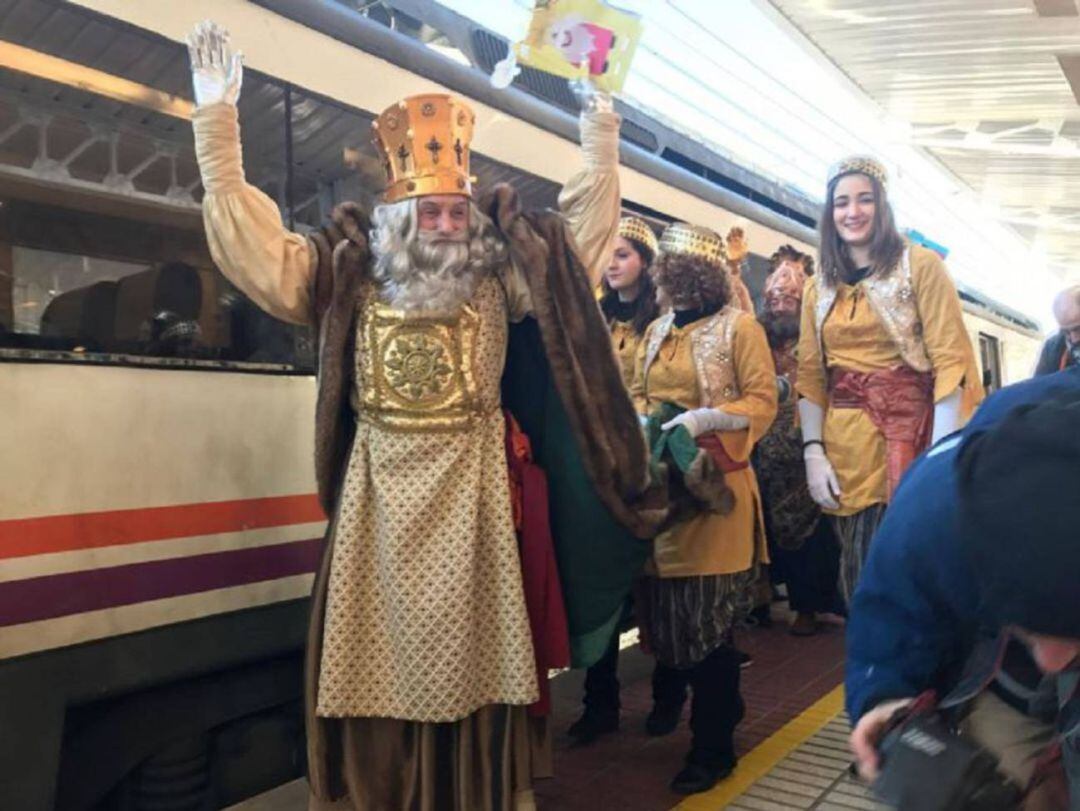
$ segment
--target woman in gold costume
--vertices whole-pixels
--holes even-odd
[[[642,219],[630,216],[620,220],[611,261],[602,280],[601,308],[611,328],[612,342],[628,387],[632,384],[634,365],[638,347],[647,327],[660,313],[654,284],[648,271],[656,257],[658,246],[656,237],[650,226]]]
[[[871,539],[902,473],[929,444],[961,427],[982,395],[972,348],[964,326],[959,297],[940,257],[929,249],[906,244],[898,232],[887,193],[887,174],[878,160],[856,156],[837,163],[830,172],[821,229],[821,271],[808,282],[802,304],[797,385],[808,485],[812,497],[832,519],[841,545],[840,587],[844,599],[850,600]]]
[[[703,461],[722,481],[723,498],[711,502],[703,497],[655,540],[650,572],[642,589],[645,635],[660,664],[684,671],[692,689],[691,716],[692,746],[683,769],[672,780],[672,790],[687,794],[704,791],[731,773],[736,763],[733,734],[745,710],[739,692],[739,655],[730,642],[732,625],[748,599],[758,566],[767,559],[758,485],[748,460],[757,440],[767,431],[778,410],[774,367],[765,333],[752,314],[739,310],[732,299],[723,240],[711,230],[677,223],[665,230],[652,276],[673,310],[650,325],[637,357],[632,393],[639,414],[649,417],[649,436],[669,445],[691,441],[695,460],[684,476],[688,492],[698,493],[690,484],[692,471]]]
[[[660,314],[655,285],[649,272],[658,252],[658,241],[651,227],[641,218],[629,216],[620,220],[611,261],[602,280],[601,309],[610,326],[612,343],[628,388],[632,383],[636,356],[647,327]],[[587,670],[584,688],[584,713],[567,731],[579,744],[587,744],[619,728],[620,687],[617,675],[620,635],[617,629],[604,656]],[[646,720],[646,733],[655,736],[666,735],[676,729],[686,696],[686,680],[683,672],[657,662],[652,677],[653,707]]]

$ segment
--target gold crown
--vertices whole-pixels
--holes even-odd
[[[707,228],[681,223],[674,223],[664,230],[659,242],[660,253],[697,257],[718,265],[722,268],[726,267],[727,255],[723,239],[715,232]]]
[[[869,156],[850,156],[830,166],[828,176],[827,185],[830,185],[840,177],[850,174],[863,174],[876,179],[883,188],[887,187],[888,179],[887,170],[881,162]]]
[[[424,94],[409,97],[385,110],[372,125],[374,143],[381,155],[389,179],[383,196],[386,203],[393,203],[407,198],[437,194],[455,194],[472,195],[472,180],[469,170],[469,147],[473,134],[475,114],[463,101],[445,94]]]
[[[618,236],[628,239],[634,240],[643,245],[649,250],[654,258],[658,252],[658,242],[655,234],[651,227],[643,220],[637,217],[630,216],[620,219],[618,227]]]

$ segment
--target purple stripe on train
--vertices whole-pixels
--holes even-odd
[[[61,617],[85,612],[266,581],[314,572],[317,568],[322,542],[320,538],[280,544],[32,578],[18,581],[0,583],[0,627]]]

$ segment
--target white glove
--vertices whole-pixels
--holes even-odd
[[[941,439],[958,430],[960,426],[960,412],[962,396],[961,388],[957,389],[934,405],[934,412],[931,445],[935,444]]]
[[[235,105],[239,97],[243,76],[242,53],[232,51],[227,30],[208,20],[199,23],[186,39],[192,71],[195,100],[199,108],[223,102]]]
[[[661,426],[661,431],[667,431],[681,425],[690,433],[691,437],[696,438],[702,434],[714,431],[729,431],[742,430],[749,426],[749,420],[746,416],[730,414],[720,409],[712,408],[699,408],[683,412]]]
[[[804,443],[811,442],[816,444],[805,445],[803,454],[806,469],[808,489],[814,501],[823,508],[834,509],[839,508],[840,488],[835,472],[821,443],[824,412],[822,408],[808,399],[803,398],[798,401],[798,410]]]
[[[492,86],[497,89],[504,89],[510,86],[514,78],[521,73],[521,68],[518,66],[516,54],[513,47],[511,46],[506,57],[495,65],[489,81]]]
[[[840,505],[838,500],[841,495],[839,484],[834,470],[821,445],[814,444],[807,447],[804,451],[804,461],[806,469],[808,489],[812,498],[819,506],[829,509],[838,509]]]

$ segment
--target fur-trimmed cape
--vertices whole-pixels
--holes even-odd
[[[667,515],[663,495],[648,486],[648,450],[611,346],[609,333],[564,220],[556,212],[522,213],[515,190],[500,185],[480,204],[508,243],[513,262],[524,274],[532,299],[533,317],[511,327],[502,397],[530,439],[536,460],[549,476],[551,522],[567,612],[574,666],[588,666],[600,658],[617,626],[629,590],[651,548],[648,542]],[[331,517],[330,532],[313,593],[306,666],[309,772],[313,790],[322,798],[339,794],[339,778],[325,754],[333,749],[339,723],[314,715],[336,507],[356,431],[356,417],[350,404],[357,312],[369,273],[368,218],[356,203],[338,206],[326,226],[309,237],[318,257],[312,298],[318,337],[318,388],[315,449],[320,502]]]

